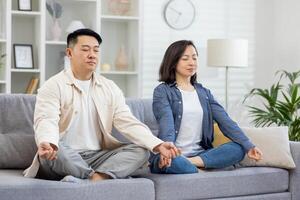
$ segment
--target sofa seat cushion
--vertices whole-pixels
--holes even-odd
[[[108,180],[95,183],[80,184],[55,181],[41,180],[42,179],[24,178],[22,175],[22,170],[0,170],[0,200],[21,200],[28,199],[33,200],[37,199],[50,200],[56,199],[63,200],[80,200],[84,199],[91,200],[107,200],[135,199],[137,200],[144,199],[155,200],[154,184],[151,180],[143,178],[122,179]]]
[[[171,199],[173,200],[178,199],[203,199],[223,197],[229,197],[249,195],[274,193],[279,192],[283,192],[288,190],[289,172],[286,170],[277,168],[257,167],[250,167],[246,168],[239,168],[232,170],[224,170],[204,171],[196,174],[172,175],[146,174],[142,176],[154,180],[156,196],[156,200]]]

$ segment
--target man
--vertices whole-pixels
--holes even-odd
[[[33,177],[74,182],[79,182],[85,179],[95,181],[113,178],[125,178],[147,162],[149,154],[147,149],[155,153],[159,153],[170,160],[180,153],[172,143],[164,142],[152,135],[148,127],[141,123],[133,116],[125,102],[124,96],[119,88],[111,81],[95,73],[99,58],[99,47],[102,41],[100,35],[89,29],[80,29],[68,35],[66,53],[70,60],[71,68],[63,71],[49,79],[38,91],[34,116],[34,123],[35,137],[38,148],[38,152],[32,164],[24,173],[26,177]],[[113,126],[135,144],[123,145],[110,134]],[[166,161],[166,165],[171,164]]]

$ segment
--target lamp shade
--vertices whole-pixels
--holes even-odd
[[[248,41],[244,39],[209,39],[207,42],[207,64],[208,66],[219,67],[246,67],[248,64]]]
[[[68,26],[66,30],[67,33],[71,33],[75,31],[76,30],[80,29],[85,28],[85,27],[82,22],[77,20],[73,20]]]

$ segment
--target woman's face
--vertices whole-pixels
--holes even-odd
[[[188,45],[183,54],[179,60],[177,65],[176,68],[176,76],[180,76],[184,78],[189,78],[195,74],[197,69],[198,57],[195,49],[192,45]]]

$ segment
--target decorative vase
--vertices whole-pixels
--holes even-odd
[[[101,70],[104,71],[110,71],[111,67],[108,63],[105,63],[101,65]]]
[[[52,34],[52,40],[57,41],[59,41],[61,36],[61,28],[59,24],[58,19],[54,19],[52,29],[51,28]]]
[[[127,15],[130,10],[131,4],[130,0],[109,0],[108,5],[109,11],[114,15]]]
[[[124,45],[121,45],[121,47],[115,61],[115,65],[117,70],[123,70],[123,71],[128,69],[128,59],[126,54]]]

